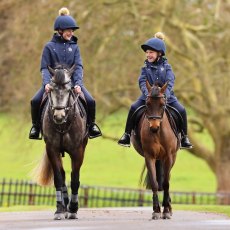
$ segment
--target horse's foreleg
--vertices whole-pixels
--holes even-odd
[[[63,169],[62,164],[61,156],[56,152],[52,152],[52,151],[47,149],[47,154],[50,160],[52,166],[54,178],[54,183],[56,191],[56,211],[54,215],[54,219],[57,220],[63,219],[65,218],[64,214],[65,210],[63,203],[63,197],[62,188],[64,183],[63,179],[62,174]]]
[[[170,177],[170,173],[172,165],[172,161],[169,157],[169,159],[165,161],[164,166],[164,174],[163,191],[164,189],[163,198],[163,208],[164,206],[162,218],[165,219],[170,219],[172,215],[171,200],[169,192],[169,188],[170,184],[169,183]]]
[[[72,190],[70,201],[68,208],[69,216],[68,218],[71,219],[75,219],[77,218],[78,204],[78,190],[80,185],[79,176],[79,171],[72,171],[71,176],[71,192]]]
[[[161,216],[161,212],[160,205],[158,197],[158,184],[156,176],[156,172],[155,165],[156,160],[153,158],[149,157],[145,157],[146,166],[148,171],[148,182],[150,185],[152,189],[153,195],[153,210],[152,219],[159,219]]]
[[[67,206],[69,202],[68,192],[67,187],[65,183],[66,179],[64,168],[62,166],[62,170],[61,170],[63,182],[62,188],[62,192],[63,204],[65,207],[65,211],[67,211]]]

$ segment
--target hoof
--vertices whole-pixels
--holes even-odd
[[[64,213],[55,213],[54,216],[54,220],[60,220],[65,219],[65,217]]]
[[[68,215],[68,219],[77,219],[77,214],[75,213],[69,213]]]
[[[152,215],[152,219],[156,220],[161,218],[161,213],[159,213],[153,212]]]
[[[162,219],[171,219],[171,216],[173,216],[169,213],[163,213],[162,215]]]
[[[67,210],[64,214],[65,219],[69,218],[68,217],[68,213]]]

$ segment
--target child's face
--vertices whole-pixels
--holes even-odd
[[[68,41],[71,40],[72,35],[73,37],[74,31],[71,29],[68,29],[64,30],[62,35],[64,39]]]
[[[158,56],[158,52],[152,50],[148,50],[144,53],[146,54],[146,59],[147,57],[148,62],[153,62],[157,60]]]

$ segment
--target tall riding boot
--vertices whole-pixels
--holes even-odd
[[[102,136],[102,133],[100,129],[96,123],[95,122],[95,107],[92,108],[92,105],[91,108],[88,108],[88,123],[89,127],[88,131],[89,133],[88,135],[90,139],[96,138],[97,137]]]
[[[31,110],[32,124],[32,128],[30,129],[29,138],[30,139],[42,139],[39,137],[40,131],[40,124],[39,117],[40,119],[39,112],[39,108],[31,103]]]
[[[119,145],[126,147],[130,147],[130,142],[131,144],[130,139],[131,133],[133,126],[133,111],[130,110],[127,118],[125,132],[122,136],[118,142]]]
[[[190,143],[190,141],[187,135],[187,117],[186,112],[185,114],[181,114],[183,119],[182,126],[182,130],[181,135],[182,133],[181,142],[181,149],[190,149],[194,146]]]

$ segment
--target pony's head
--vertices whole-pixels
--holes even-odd
[[[165,93],[168,83],[167,81],[161,88],[159,85],[155,85],[151,86],[147,80],[146,82],[146,86],[148,90],[148,95],[146,101],[146,117],[148,121],[150,130],[154,132],[157,132],[160,126],[161,122],[163,118],[164,113],[166,104],[166,100]]]
[[[69,102],[70,104],[71,88],[71,77],[75,69],[75,65],[74,65],[69,69],[61,65],[57,65],[54,69],[48,66],[48,69],[52,76],[50,86],[49,100],[50,106],[53,112],[53,119],[56,124],[62,124],[67,121],[66,120],[67,115],[70,107]]]

